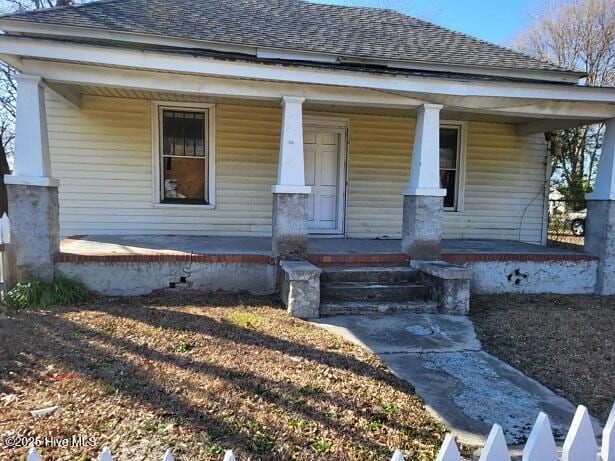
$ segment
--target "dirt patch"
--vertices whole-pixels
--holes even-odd
[[[409,460],[432,460],[443,438],[444,427],[432,418],[407,384],[393,376],[379,360],[365,350],[299,320],[290,318],[273,300],[234,296],[189,295],[130,299],[101,299],[75,307],[23,313],[0,321],[0,443],[15,435],[62,438],[82,437],[93,446],[49,447],[40,449],[45,459],[95,459],[102,446],[109,446],[117,459],[161,459],[165,449],[170,446],[177,459],[222,459],[223,449],[233,448],[240,460],[332,459],[389,460],[394,448],[401,447]],[[20,459],[26,448],[0,449],[0,459]],[[28,411],[57,405],[60,410],[36,420]]]
[[[573,403],[586,405],[592,414],[604,422],[615,400],[615,322],[615,297],[538,295],[474,296],[471,301],[471,316],[484,349],[544,384],[558,394],[567,398]]]

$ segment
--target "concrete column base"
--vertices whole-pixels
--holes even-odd
[[[611,200],[588,200],[587,215],[585,230],[585,252],[593,255],[599,258],[596,288],[596,293],[603,295],[611,295],[615,294],[615,201]]]
[[[320,279],[321,269],[303,260],[285,260],[280,262],[279,268],[281,281],[280,292],[281,299],[286,307],[288,312],[291,316],[303,319],[312,319],[319,318],[320,314],[319,310],[320,306]]]
[[[417,260],[438,260],[441,256],[442,224],[443,212],[443,197],[436,196],[404,195],[402,234],[402,251],[412,259]]]
[[[7,248],[8,274],[6,282],[9,288],[20,282],[32,277],[38,277],[48,282],[53,281],[54,271],[54,258],[59,252],[59,213],[58,188],[54,186],[50,187],[12,184],[6,184],[7,189],[11,235],[11,241]]]
[[[273,193],[273,200],[272,245],[273,254],[276,259],[305,259],[307,255],[308,234],[307,227],[308,214],[307,207],[307,202],[308,194],[298,193]]]
[[[420,271],[419,277],[422,283],[431,287],[432,293],[432,298],[438,305],[438,311],[443,314],[452,315],[468,315],[470,308],[470,286],[472,275],[471,269],[455,265],[442,261],[411,261],[410,266]]]

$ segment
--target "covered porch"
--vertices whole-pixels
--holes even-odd
[[[64,238],[60,245],[61,252],[55,259],[56,266],[61,272],[85,281],[97,291],[108,294],[144,294],[157,289],[194,289],[236,291],[245,290],[267,294],[275,291],[275,263],[271,237],[175,236],[170,235],[158,236],[128,235],[86,236]],[[442,244],[442,260],[470,269],[472,292],[477,294],[510,293],[592,293],[596,282],[597,257],[581,252],[529,244],[507,240],[483,240],[443,239]],[[401,240],[320,238],[312,237],[308,239],[308,261],[319,268],[409,267],[409,256],[401,251]],[[135,293],[135,286],[143,291]]]
[[[85,235],[68,237],[60,241],[60,253],[56,259],[60,261],[83,260],[116,261],[142,257],[194,255],[201,256],[255,256],[270,257],[269,262],[273,263],[272,239],[267,237],[189,236],[164,235]],[[510,240],[480,239],[442,239],[442,257],[446,260],[497,260],[591,260],[596,258],[582,252],[531,244]],[[307,250],[309,259],[322,264],[348,264],[361,262],[373,257],[373,263],[395,263],[399,261],[408,261],[408,256],[401,251],[401,239],[337,238],[309,237]]]
[[[234,56],[222,61],[208,55],[188,59],[183,54],[148,52],[146,59],[136,50],[99,46],[95,54],[86,44],[39,42],[33,39],[4,37],[0,49],[22,72],[18,79],[17,124],[14,174],[6,177],[10,204],[15,280],[36,276],[51,279],[56,269],[79,278],[90,267],[93,285],[100,264],[134,264],[121,280],[105,279],[107,293],[115,282],[129,290],[129,274],[141,277],[135,293],[189,282],[184,263],[214,264],[203,271],[202,289],[226,289],[235,264],[249,265],[241,280],[248,289],[264,292],[275,290],[276,272],[270,266],[286,260],[305,259],[315,264],[398,264],[444,260],[473,268],[473,288],[479,292],[521,290],[529,292],[612,292],[615,243],[612,232],[615,208],[615,94],[611,91],[559,83],[504,81],[407,71],[362,73],[351,69],[318,69],[299,63],[290,67],[276,62],[255,62]],[[546,243],[549,148],[543,132],[608,119],[599,172],[589,208],[585,255],[537,246]],[[166,117],[177,117],[199,126],[199,137],[176,136],[167,144]],[[176,265],[162,279],[152,273],[152,262]],[[63,240],[60,235],[115,235]],[[182,146],[191,145],[191,154],[175,151],[178,137]],[[184,165],[181,178],[177,172],[172,165]],[[346,238],[317,238],[324,233]],[[197,164],[199,180],[190,180]],[[260,275],[250,280],[255,265]]]

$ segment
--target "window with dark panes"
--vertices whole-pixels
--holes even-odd
[[[161,203],[198,204],[208,204],[208,188],[207,115],[207,111],[164,110],[161,114],[161,160],[162,164],[161,173]]]
[[[446,194],[444,198],[444,205],[445,209],[456,209],[457,205],[459,169],[459,143],[460,131],[459,127],[442,127],[440,130],[440,178],[441,188],[446,189]]]

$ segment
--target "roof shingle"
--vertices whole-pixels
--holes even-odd
[[[363,58],[447,65],[451,64],[528,71],[564,71],[551,63],[538,60],[525,55],[391,10],[316,4],[299,0],[104,0],[79,6],[63,7],[8,15],[3,18],[33,22],[211,41],[242,45],[331,54],[352,58]]]

